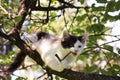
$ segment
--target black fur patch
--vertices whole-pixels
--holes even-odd
[[[39,32],[38,34],[37,32],[38,40],[40,40],[42,38],[50,38],[50,35],[48,33],[44,32]]]
[[[69,35],[69,37],[68,38],[64,38],[63,42],[62,40],[61,42],[61,46],[62,44],[63,48],[67,48],[74,47],[75,42],[78,40],[81,42],[83,41],[82,37],[84,36],[77,36]],[[42,38],[50,39],[51,36],[53,36],[48,33],[44,32],[39,32],[38,34],[37,32],[38,40],[40,40]]]
[[[75,42],[78,40],[81,42],[82,40],[82,36],[74,36],[70,35],[69,37],[64,39],[61,43],[64,48],[67,48],[74,47]]]

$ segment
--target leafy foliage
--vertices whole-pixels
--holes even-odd
[[[88,73],[93,73],[91,72],[109,75],[113,76],[116,75],[120,74],[120,51],[119,47],[116,49],[115,50],[115,46],[112,46],[108,44],[111,43],[119,41],[118,35],[111,35],[110,30],[112,30],[113,29],[105,25],[105,23],[109,21],[114,22],[112,21],[116,21],[120,19],[120,14],[114,15],[114,16],[109,14],[110,12],[114,12],[120,10],[120,1],[110,0],[112,1],[102,0],[96,0],[97,2],[102,4],[105,6],[97,6],[96,8],[96,4],[86,7],[74,8],[69,8],[57,10],[49,11],[31,11],[31,14],[29,11],[29,15],[25,18],[28,22],[28,24],[23,27],[22,26],[22,31],[29,32],[27,33],[32,33],[38,31],[42,31],[49,32],[56,35],[60,35],[63,29],[66,28],[67,28],[70,33],[76,35],[81,35],[85,33],[85,32],[89,34],[89,38],[87,42],[86,47],[82,53],[77,59],[76,64],[77,64],[77,69],[75,70],[82,71]],[[13,0],[9,5],[7,1],[8,0],[0,0],[0,32],[1,30],[3,28],[6,33],[13,28],[14,25],[22,19],[21,16],[17,16],[17,15],[11,19],[8,18],[9,11],[8,13],[4,13],[6,12],[4,10],[8,11],[8,8],[11,7],[11,14],[16,14],[19,4],[20,3],[16,1],[16,3],[12,2],[16,0]],[[11,47],[16,50],[14,51],[10,50],[8,54],[2,55],[2,49],[6,49],[5,48],[1,48],[6,43],[3,43],[7,41],[5,38],[3,42],[0,42],[0,65],[1,67],[1,63],[4,66],[8,65],[13,59],[13,55],[19,51],[15,46]],[[49,4],[52,6],[53,6],[57,7],[63,5],[56,0],[51,0],[53,1]],[[106,36],[117,37],[117,40],[109,42],[105,42],[106,40]],[[79,6],[74,4],[78,3],[80,5],[84,4],[84,0],[79,0],[76,2],[72,1],[67,3],[69,3],[77,6]],[[40,3],[41,6],[44,7],[48,6],[49,0],[46,0]],[[59,80],[61,79],[57,76],[55,76],[55,80]],[[22,78],[22,77],[18,77],[17,80],[23,79]],[[101,44],[100,45],[100,41],[102,41],[105,43]],[[76,66],[73,66],[73,71],[76,67]],[[81,65],[85,65],[86,66],[81,66]],[[2,38],[0,37],[0,39],[4,39]],[[1,24],[2,26],[2,28],[1,29]],[[46,21],[47,19],[48,21],[48,22]],[[43,0],[39,0],[41,1]]]

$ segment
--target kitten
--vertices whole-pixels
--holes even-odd
[[[80,55],[82,50],[83,50],[84,47],[86,42],[87,36],[86,34],[82,36],[74,36],[67,33],[69,32],[65,31],[63,32],[63,36],[62,38],[56,37],[44,32],[39,32],[41,33],[34,34],[31,36],[27,36],[23,38],[22,39],[26,41],[30,40],[29,41],[32,43],[31,47],[32,45],[32,49],[34,49],[38,51],[41,56],[42,60],[44,61],[46,65],[50,67],[52,69],[59,72],[64,71],[62,70],[70,68],[72,63],[75,62],[76,58]]]

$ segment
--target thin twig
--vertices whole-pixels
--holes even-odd
[[[120,41],[119,39],[117,40],[115,40],[104,43],[98,46],[101,46],[111,43],[115,42]]]
[[[46,22],[44,23],[48,23],[49,19],[49,10],[47,11],[47,15]],[[50,0],[49,1],[48,7],[50,7],[52,1]]]
[[[68,23],[65,16],[65,10],[63,10],[63,14],[65,26],[67,29],[67,25]]]
[[[55,7],[52,6],[48,7],[43,7],[39,6],[35,7],[32,8],[32,11],[48,11],[49,9],[49,11],[62,10],[68,8],[74,8],[78,9],[83,8],[91,8],[87,6],[82,6],[72,7],[64,5],[61,6]]]
[[[79,11],[79,9],[77,9],[77,10],[74,17],[72,21],[69,29],[72,27],[75,20]]]
[[[68,2],[66,2],[63,0],[57,0],[62,3],[63,3],[63,4],[68,6],[70,7],[79,8],[73,5]]]

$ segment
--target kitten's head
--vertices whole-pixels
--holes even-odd
[[[74,36],[67,33],[69,32],[65,31],[63,34],[63,38],[61,43],[64,49],[65,48],[66,48],[70,49],[71,53],[73,53],[73,55],[79,55],[83,49],[85,45],[86,41],[88,35],[86,34],[85,34],[81,36]]]

